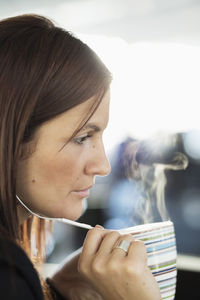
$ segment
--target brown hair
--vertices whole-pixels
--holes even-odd
[[[24,15],[8,18],[0,21],[0,175],[0,235],[8,237],[12,240],[22,240],[26,236],[25,240],[26,248],[30,247],[27,242],[30,238],[32,226],[32,219],[24,224],[20,235],[17,213],[16,186],[16,166],[20,156],[22,146],[31,140],[37,127],[46,121],[76,106],[94,96],[94,102],[88,115],[87,120],[83,119],[78,129],[88,120],[99,104],[103,96],[109,87],[111,80],[111,74],[95,53],[84,43],[67,31],[54,25],[52,21],[42,16],[32,15]],[[41,235],[44,230],[44,222],[37,221],[37,232],[40,235],[36,239],[41,250]]]

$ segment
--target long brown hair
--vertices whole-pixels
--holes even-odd
[[[50,20],[42,16],[30,14],[8,18],[0,21],[0,175],[0,236],[7,237],[13,241],[25,240],[26,248],[30,248],[30,244],[26,241],[30,241],[33,220],[28,220],[22,227],[20,232],[17,214],[16,185],[16,167],[21,155],[22,146],[28,143],[33,137],[35,131],[41,124],[83,102],[94,96],[94,102],[87,118],[95,111],[111,82],[111,74],[96,54],[84,43],[69,32],[57,26]],[[41,251],[41,237],[45,226],[44,222],[37,220],[36,224],[37,244]],[[83,120],[78,129],[88,120]]]

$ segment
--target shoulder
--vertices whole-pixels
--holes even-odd
[[[0,239],[0,298],[3,299],[13,300],[22,299],[37,300],[42,300],[43,298],[42,290],[38,276],[30,260],[23,250],[15,244],[11,242]]]

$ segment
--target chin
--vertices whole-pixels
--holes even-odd
[[[86,205],[85,206],[85,201],[80,201],[77,203],[73,203],[73,201],[70,202],[71,206],[69,206],[69,203],[63,205],[58,207],[53,207],[56,209],[50,212],[49,213],[49,217],[56,218],[63,218],[68,219],[74,221],[78,219],[82,216],[85,211]],[[50,215],[51,213],[51,217]]]
[[[82,210],[80,213],[77,213],[70,216],[72,217],[66,217],[69,219],[75,221],[77,220],[82,216],[83,212]]]
[[[64,213],[62,211],[62,218],[71,219],[69,220],[75,221],[80,218],[83,214],[85,210],[84,210],[82,206],[80,209],[72,212],[66,211],[68,212]]]

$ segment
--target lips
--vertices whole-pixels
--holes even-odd
[[[84,190],[80,191],[76,191],[75,193],[76,193],[82,197],[85,198],[89,197],[89,195],[90,191],[88,190]]]
[[[90,190],[92,186],[90,186],[86,188],[81,190],[75,190],[74,192],[80,196],[84,198],[85,198],[89,197],[90,191]]]

